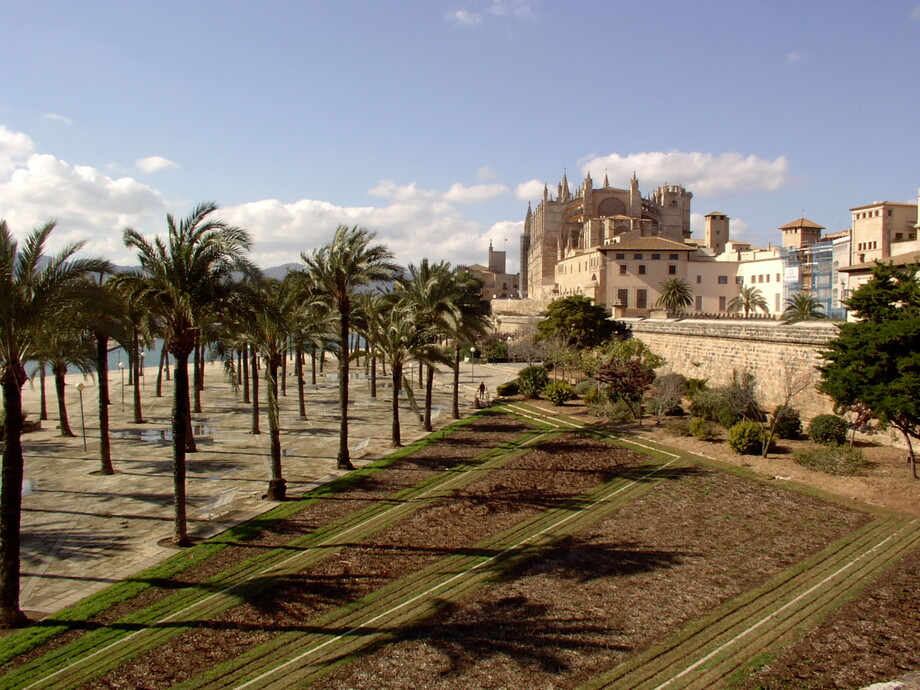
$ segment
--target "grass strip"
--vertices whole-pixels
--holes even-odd
[[[181,687],[185,688],[216,687],[246,682],[284,664],[283,677],[302,683],[325,674],[333,664],[372,645],[401,633],[405,626],[429,616],[436,611],[438,601],[459,599],[487,581],[492,581],[524,560],[538,556],[566,536],[580,530],[652,488],[654,481],[641,482],[634,476],[613,478],[594,490],[564,504],[545,511],[475,546],[476,555],[461,555],[449,557],[416,574],[387,586],[347,607],[343,607],[313,622],[310,633],[286,633],[230,662],[218,666]],[[647,475],[660,469],[661,463],[645,467]],[[274,686],[274,676],[255,685]]]
[[[805,592],[906,525],[906,520],[891,517],[875,520],[776,576],[766,583],[725,604],[708,616],[692,623],[668,639],[652,646],[645,652],[582,685],[583,689],[624,687],[639,688],[653,687],[672,679],[676,669],[686,667],[729,641],[750,626],[750,621],[764,618]]]
[[[350,515],[333,525],[291,542],[283,548],[271,549],[198,586],[186,588],[170,597],[111,625],[100,628],[12,672],[9,687],[15,687],[20,676],[31,678],[57,673],[66,668],[68,672],[67,679],[49,679],[55,687],[68,687],[98,676],[130,658],[164,643],[170,639],[240,603],[271,583],[271,579],[299,572],[311,564],[328,557],[338,549],[333,543],[348,533],[353,541],[363,539],[422,507],[444,497],[445,493],[476,479],[478,472],[499,466],[525,451],[541,433],[537,431],[528,431],[515,441],[490,449],[476,457],[476,462],[468,462],[427,479],[391,498]],[[97,653],[105,650],[105,657],[73,662],[74,658]],[[292,547],[301,551],[292,556],[289,552]],[[118,648],[112,647],[119,640],[125,640]],[[33,687],[43,687],[45,683],[39,682]],[[389,511],[387,519],[380,518]]]
[[[900,532],[894,534],[889,542],[874,552],[871,557],[863,557],[861,561],[805,598],[801,606],[791,606],[771,618],[769,626],[755,634],[745,635],[706,663],[680,680],[674,687],[699,688],[711,688],[717,682],[736,672],[747,664],[762,651],[777,652],[794,640],[802,629],[815,627],[832,611],[851,599],[890,568],[920,543],[920,529],[908,525]]]

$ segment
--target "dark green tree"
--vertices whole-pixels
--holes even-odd
[[[573,295],[553,301],[542,316],[546,317],[538,324],[538,339],[555,339],[574,349],[586,349],[598,346],[608,341],[618,334],[625,333],[626,327],[622,322],[611,320],[604,307],[594,304],[590,298],[580,295]]]
[[[871,280],[855,292],[845,304],[860,321],[838,325],[838,336],[828,343],[821,356],[826,363],[819,367],[822,379],[817,388],[831,397],[840,410],[862,405],[872,411],[882,424],[888,425],[900,431],[906,441],[913,477],[917,478],[916,461],[911,440],[920,438],[920,360],[920,283],[916,274],[920,266],[897,267],[891,264],[876,264]]]
[[[750,314],[755,313],[759,310],[769,314],[769,306],[760,289],[753,285],[742,287],[738,296],[729,301],[727,308],[729,312],[736,313],[741,312],[746,319]]]

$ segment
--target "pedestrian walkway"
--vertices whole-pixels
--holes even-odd
[[[173,533],[173,503],[171,425],[172,385],[164,381],[163,398],[154,397],[155,368],[146,370],[141,389],[144,424],[133,424],[133,387],[122,381],[120,371],[110,373],[110,433],[116,475],[98,475],[100,465],[96,381],[78,374],[68,375],[67,397],[69,421],[76,438],[61,438],[53,385],[48,381],[48,419],[39,430],[24,435],[25,477],[23,489],[21,606],[33,619],[45,616],[176,552],[160,543]],[[261,434],[251,435],[251,408],[224,378],[220,363],[207,365],[202,414],[192,415],[199,452],[188,455],[188,513],[190,534],[197,539],[211,536],[276,505],[263,499],[269,474],[269,435],[264,410],[260,420]],[[295,378],[287,377],[287,395],[280,396],[282,460],[289,496],[296,496],[344,474],[335,468],[339,437],[338,382],[331,369],[306,388],[306,421],[299,416]],[[349,436],[354,465],[359,466],[390,452],[391,390],[380,385],[377,399],[371,398],[369,382],[358,373],[350,388]],[[522,365],[461,364],[460,415],[472,414],[480,382],[493,397],[497,385],[514,377]],[[452,371],[436,375],[433,402],[433,424],[436,429],[450,424]],[[425,434],[403,395],[400,412],[403,443],[410,443]],[[38,384],[25,384],[24,407],[30,421],[40,416]]]

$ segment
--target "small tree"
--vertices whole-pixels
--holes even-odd
[[[527,399],[538,398],[547,384],[549,380],[547,369],[541,365],[533,365],[525,368],[521,371],[518,377],[518,384],[520,393]]]
[[[733,313],[742,312],[745,318],[761,309],[765,313],[769,313],[769,305],[759,289],[755,286],[746,286],[741,288],[739,295],[732,299],[727,306],[728,311]]]
[[[684,376],[674,372],[657,376],[649,390],[647,400],[647,408],[656,416],[656,424],[661,424],[665,416],[679,407],[687,391],[687,382]]]
[[[819,367],[822,378],[818,388],[834,400],[839,409],[860,404],[872,411],[882,423],[900,431],[906,442],[913,477],[918,478],[912,440],[920,438],[920,368],[920,281],[917,276],[920,265],[896,267],[892,264],[877,264],[872,271],[872,278],[855,292],[845,304],[860,321],[838,325],[838,336],[827,344],[827,349],[820,353],[825,363]]]
[[[693,303],[693,292],[689,283],[678,278],[670,278],[659,286],[660,295],[656,303],[656,305],[664,308],[673,313],[680,314]]]
[[[822,319],[827,318],[824,309],[824,305],[812,295],[807,293],[797,293],[788,298],[785,304],[785,309],[782,315],[784,319],[794,323],[800,321]]]
[[[622,322],[611,320],[604,307],[593,304],[591,299],[581,295],[573,295],[553,301],[544,313],[544,320],[538,324],[538,338],[543,339],[560,338],[567,346],[577,349],[585,349],[595,347],[608,341],[616,335],[625,333],[627,329]]]

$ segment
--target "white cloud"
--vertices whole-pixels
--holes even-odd
[[[444,195],[444,200],[453,203],[465,204],[474,203],[479,203],[493,199],[509,191],[505,185],[498,184],[466,186],[461,183],[454,183]]]
[[[482,23],[482,16],[480,13],[462,9],[450,11],[447,16],[448,20],[455,24],[469,26],[473,26]]]
[[[542,198],[543,193],[546,186],[546,182],[537,179],[534,179],[518,184],[515,189],[515,198],[521,201],[536,201]]]
[[[910,15],[910,20],[920,20],[920,5],[917,5],[912,11]]]
[[[787,63],[794,64],[800,62],[807,58],[808,54],[803,52],[797,51],[790,51],[787,55]]]
[[[487,11],[491,14],[498,16],[512,16],[518,18],[529,18],[535,16],[534,4],[526,0],[494,0]]]
[[[62,124],[71,125],[73,124],[72,120],[62,115],[55,113],[45,113],[42,117],[45,119],[51,120],[62,123]]]
[[[739,153],[728,153],[717,155],[707,153],[671,151],[667,152],[646,152],[624,156],[617,154],[592,158],[582,163],[582,173],[591,172],[593,179],[602,179],[606,171],[611,180],[629,180],[635,171],[644,190],[664,184],[680,184],[698,196],[716,198],[738,193],[760,190],[774,191],[791,183],[788,160],[783,155],[772,161],[753,155],[745,156]]]
[[[174,168],[178,168],[179,164],[161,156],[155,155],[139,159],[135,164],[136,168],[145,173],[151,173],[166,169]]]
[[[482,166],[477,172],[477,179],[485,181],[497,179],[499,176],[495,170],[489,166]]]
[[[72,165],[49,154],[34,153],[34,145],[27,135],[0,127],[0,218],[6,219],[14,233],[20,237],[51,219],[58,220],[58,226],[48,245],[52,251],[69,241],[88,240],[87,251],[117,260],[127,255],[121,241],[121,227],[146,222],[163,211],[164,206],[158,191],[129,177],[111,177],[90,166]]]

